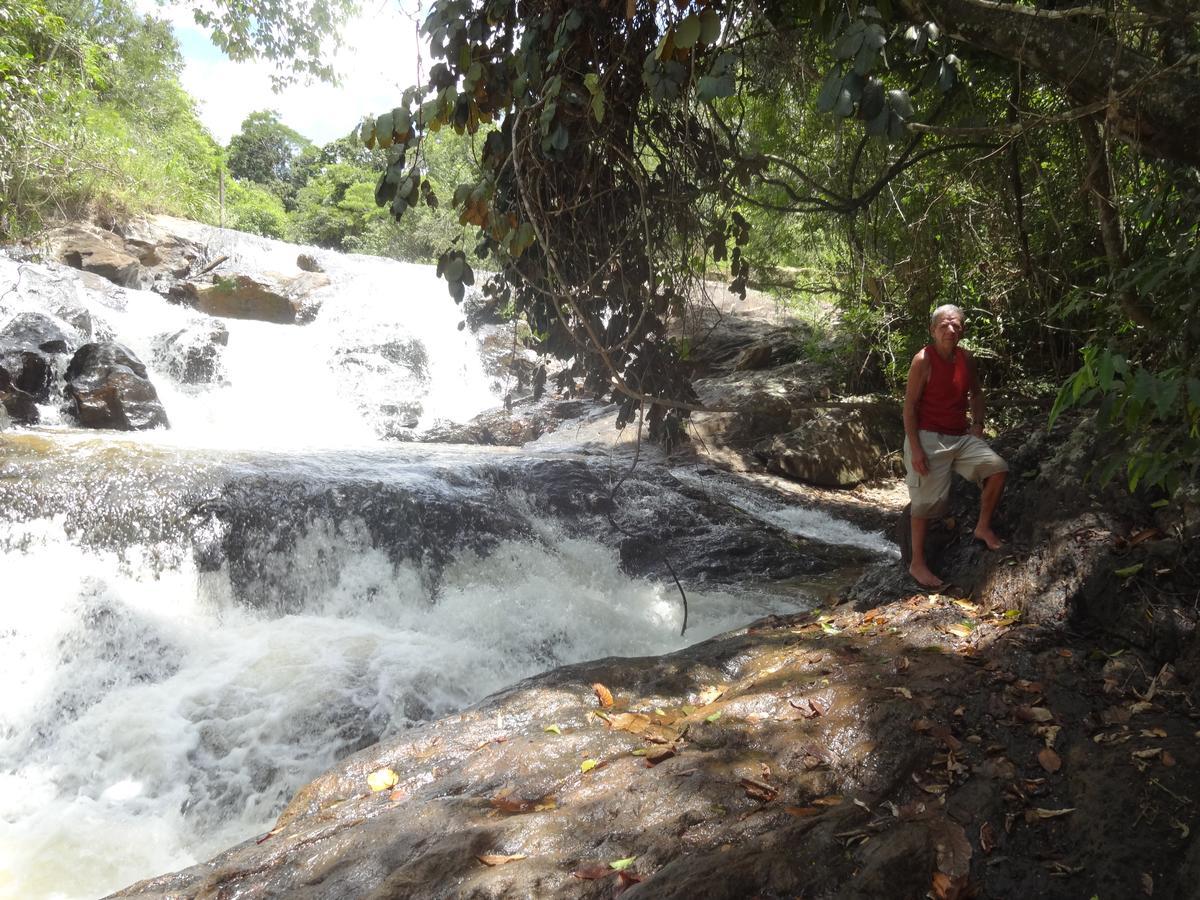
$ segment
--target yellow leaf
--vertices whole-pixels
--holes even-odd
[[[552,724],[544,727],[543,731],[547,733],[552,733],[558,735],[562,735],[561,728],[556,724]]]
[[[586,773],[596,768],[598,764],[598,760],[589,758],[583,761],[580,766],[581,773]]]
[[[622,871],[628,868],[635,861],[637,856],[614,860],[608,864],[610,868],[617,871]]]
[[[372,791],[378,792],[390,789],[396,785],[399,781],[399,776],[393,769],[384,767],[371,773],[367,776],[367,782]]]

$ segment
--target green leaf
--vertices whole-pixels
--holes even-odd
[[[851,115],[854,109],[854,100],[849,90],[843,88],[839,93],[838,97],[833,109],[834,115],[845,118]]]
[[[638,857],[635,856],[616,860],[609,863],[610,868],[616,871],[622,871],[630,867],[636,859]]]
[[[561,736],[562,732],[560,727],[557,723],[544,727],[543,731],[546,733],[550,733]]]
[[[599,83],[599,77],[597,73],[592,72],[586,74],[584,77],[584,84],[590,94],[595,95],[599,92],[600,88]]]
[[[712,723],[716,721],[721,718],[722,712],[718,710],[706,717],[705,716],[705,721]]]
[[[863,44],[866,36],[866,25],[860,20],[852,23],[843,34],[835,48],[834,53],[835,58],[841,60],[847,60],[856,56]]]
[[[602,94],[596,94],[592,97],[591,106],[591,110],[594,117],[598,123],[603,123],[605,112],[605,100]]]
[[[463,277],[464,271],[466,265],[465,260],[461,257],[456,257],[447,264],[445,271],[445,278],[449,281],[461,281]]]
[[[889,105],[894,112],[899,116],[906,120],[914,117],[914,110],[907,92],[901,89],[887,91],[887,97]]]
[[[684,49],[689,49],[695,45],[701,34],[701,22],[699,17],[695,15],[688,15],[676,26],[674,40],[675,46]]]
[[[816,100],[817,110],[822,113],[828,113],[832,112],[837,102],[842,88],[843,74],[837,67],[828,72]]]
[[[713,8],[709,7],[703,10],[700,15],[701,30],[700,35],[700,42],[706,45],[714,45],[719,38],[721,30],[721,18]]]
[[[589,758],[583,761],[580,766],[581,773],[585,774],[595,769],[598,764],[598,760]]]
[[[377,119],[375,125],[375,133],[377,142],[381,148],[385,148],[390,147],[393,142],[393,117],[390,112],[380,115]]]
[[[1114,571],[1114,576],[1122,579],[1131,577],[1141,571],[1144,565],[1143,563],[1139,563]]]

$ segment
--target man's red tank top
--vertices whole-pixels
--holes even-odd
[[[962,436],[967,433],[967,397],[970,380],[965,354],[956,348],[950,361],[943,360],[932,344],[925,347],[926,358],[930,360],[931,368],[928,382],[925,386],[918,405],[918,429]]]

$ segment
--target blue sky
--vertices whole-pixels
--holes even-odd
[[[191,10],[180,6],[159,7],[153,0],[137,0],[142,11],[171,21],[187,66],[181,76],[183,86],[198,100],[200,118],[218,141],[225,145],[249,113],[263,109],[275,109],[283,122],[316,143],[323,144],[349,133],[365,115],[377,115],[395,106],[404,88],[415,82],[417,40],[413,18],[403,15],[396,0],[365,0],[362,13],[346,26],[343,47],[332,59],[343,80],[340,88],[318,83],[293,86],[278,94],[272,91],[269,77],[272,66],[261,63],[232,63],[193,22]]]

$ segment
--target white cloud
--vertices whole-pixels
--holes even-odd
[[[277,94],[271,90],[270,63],[233,63],[211,47],[205,34],[195,26],[188,11],[175,7],[145,11],[171,20],[183,48],[186,64],[181,80],[186,90],[198,101],[201,120],[220,143],[226,144],[250,112],[263,109],[277,110],[281,121],[319,145],[348,134],[366,114],[377,115],[397,105],[403,89],[416,81],[418,43],[414,20],[402,14],[394,0],[376,0],[345,27],[343,47],[333,57],[333,65],[343,81],[338,87],[320,83],[294,85]]]

